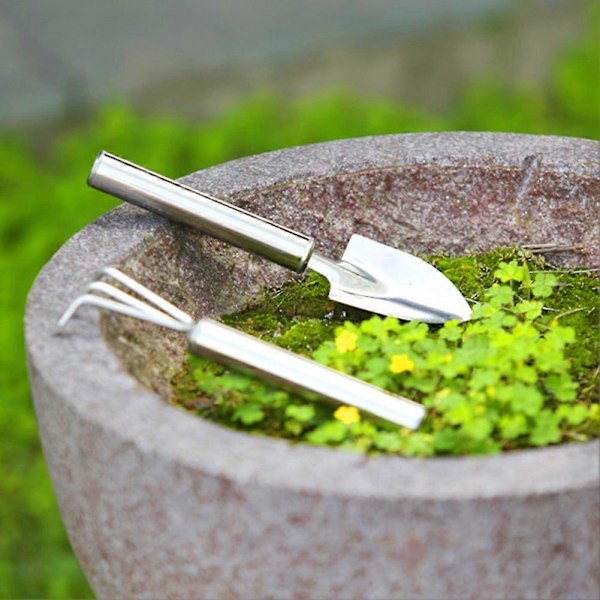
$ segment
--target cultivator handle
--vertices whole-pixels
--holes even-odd
[[[375,386],[330,368],[315,361],[283,349],[208,318],[202,318],[190,332],[189,350],[196,354],[237,369],[246,370],[263,379],[267,379],[288,388],[316,393],[320,396],[336,404],[350,405],[375,416],[412,429],[417,429],[425,414],[424,406],[409,399],[391,394]]]

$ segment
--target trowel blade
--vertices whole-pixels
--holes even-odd
[[[471,309],[462,294],[450,280],[432,265],[415,256],[356,234],[351,237],[339,264],[317,255],[310,260],[309,266],[327,277],[331,284],[329,296],[332,300],[376,313],[395,317],[405,320],[416,320],[432,323],[441,323],[451,320],[465,321],[470,319]]]

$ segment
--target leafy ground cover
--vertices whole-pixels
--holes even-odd
[[[0,598],[79,598],[91,595],[64,533],[40,449],[26,377],[22,331],[23,309],[28,290],[37,272],[67,238],[114,205],[114,201],[85,187],[85,178],[97,150],[104,148],[173,177],[227,160],[280,147],[354,136],[432,130],[497,130],[600,138],[598,61],[600,40],[596,10],[588,34],[577,46],[562,52],[545,94],[535,94],[525,89],[512,89],[500,83],[472,83],[448,115],[431,115],[389,102],[362,99],[340,93],[289,104],[267,96],[247,100],[235,109],[208,123],[189,123],[164,115],[143,116],[122,105],[112,105],[45,136],[23,132],[4,132],[0,137],[0,461],[3,467],[0,489]]]
[[[233,326],[390,391],[424,403],[429,413],[418,432],[368,418],[351,406],[336,407],[296,394],[192,355],[186,369],[175,378],[173,402],[204,417],[238,429],[315,444],[335,446],[351,450],[412,456],[484,454],[569,441],[583,441],[600,435],[600,413],[597,399],[600,348],[598,279],[586,274],[554,271],[544,260],[522,251],[505,249],[478,256],[433,259],[475,303],[470,323],[453,321],[437,327],[414,321],[406,323],[337,307],[327,298],[328,284],[321,275],[311,274],[305,282],[292,282],[280,289],[268,291],[253,305],[222,320]]]

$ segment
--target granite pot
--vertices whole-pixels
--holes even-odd
[[[84,310],[62,334],[55,331],[58,316],[101,266],[115,264],[194,315],[216,315],[237,308],[264,286],[279,284],[292,275],[281,268],[132,207],[121,206],[71,238],[40,273],[29,296],[26,325],[30,378],[43,446],[60,507],[74,549],[95,592],[100,598],[373,598],[554,598],[596,599],[599,594],[599,445],[594,442],[515,452],[500,456],[420,459],[363,456],[232,431],[168,405],[169,378],[183,361],[184,345],[182,337],[130,319]],[[489,133],[402,134],[351,140],[288,149],[239,160],[190,175],[182,181],[316,237],[321,252],[338,257],[352,231],[413,252],[462,252],[516,243],[556,243],[573,249],[547,256],[566,265],[599,265],[600,146],[582,139]]]

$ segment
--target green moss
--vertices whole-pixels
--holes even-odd
[[[323,320],[309,319],[301,322],[295,322],[282,336],[275,340],[278,345],[298,353],[309,353],[315,350],[325,340],[331,337],[332,333],[333,325],[331,321],[327,322]]]
[[[317,273],[311,271],[305,279],[292,281],[275,290],[265,290],[261,296],[237,313],[223,316],[222,321],[245,332],[295,352],[308,355],[324,341],[333,338],[335,327],[348,320],[357,322],[369,317],[370,313],[336,304],[328,298],[329,284],[325,278]]]
[[[429,406],[429,416],[418,432],[408,432],[381,422],[365,420],[350,424],[339,423],[333,416],[334,407],[288,392],[246,376],[228,372],[223,366],[193,356],[184,370],[173,380],[173,402],[199,415],[236,428],[299,441],[337,446],[360,451],[399,453],[407,455],[486,453],[571,440],[583,440],[600,435],[598,411],[589,408],[598,394],[598,359],[600,355],[598,279],[583,273],[556,271],[540,257],[511,247],[486,253],[455,257],[426,257],[449,277],[472,302],[491,307],[495,304],[512,312],[508,322],[535,321],[542,337],[553,329],[567,340],[573,327],[577,343],[560,342],[560,362],[543,368],[556,369],[556,377],[542,373],[550,399],[526,417],[512,411],[502,417],[488,405],[489,417],[469,415],[468,402],[445,415],[435,407],[459,399],[460,391],[436,400],[437,388],[430,375],[421,382],[412,375],[404,381],[409,388],[398,387],[397,376],[390,376],[389,358],[383,358],[387,341],[366,364],[356,363],[349,352],[341,356],[332,341],[340,332],[365,332],[376,340],[378,329],[391,335],[413,340],[402,352],[416,350],[420,342],[442,345],[451,353],[463,334],[459,329],[394,324],[398,321],[372,318],[372,314],[335,304],[328,299],[329,283],[316,273],[264,293],[241,311],[221,318],[225,323],[290,350],[342,368],[398,393],[407,393]],[[517,381],[513,403],[538,403],[538,392]],[[511,366],[498,367],[499,385],[510,391]],[[520,377],[530,378],[534,362],[522,364]],[[454,374],[448,379],[439,376],[437,386],[453,386]],[[494,375],[475,368],[483,386],[487,385],[483,378]],[[473,389],[480,389],[480,382],[472,382]],[[358,333],[359,347],[364,335]],[[423,356],[429,361],[429,350]],[[511,325],[505,331],[510,336]]]
[[[489,252],[456,257],[436,256],[427,257],[426,260],[430,262],[446,275],[461,291],[470,301],[480,301],[482,293],[495,283],[494,272],[501,262],[509,262],[514,259],[518,259],[524,254],[521,250],[514,248],[500,248]],[[530,269],[534,268],[547,271],[551,267],[539,256],[528,254],[527,259]]]

